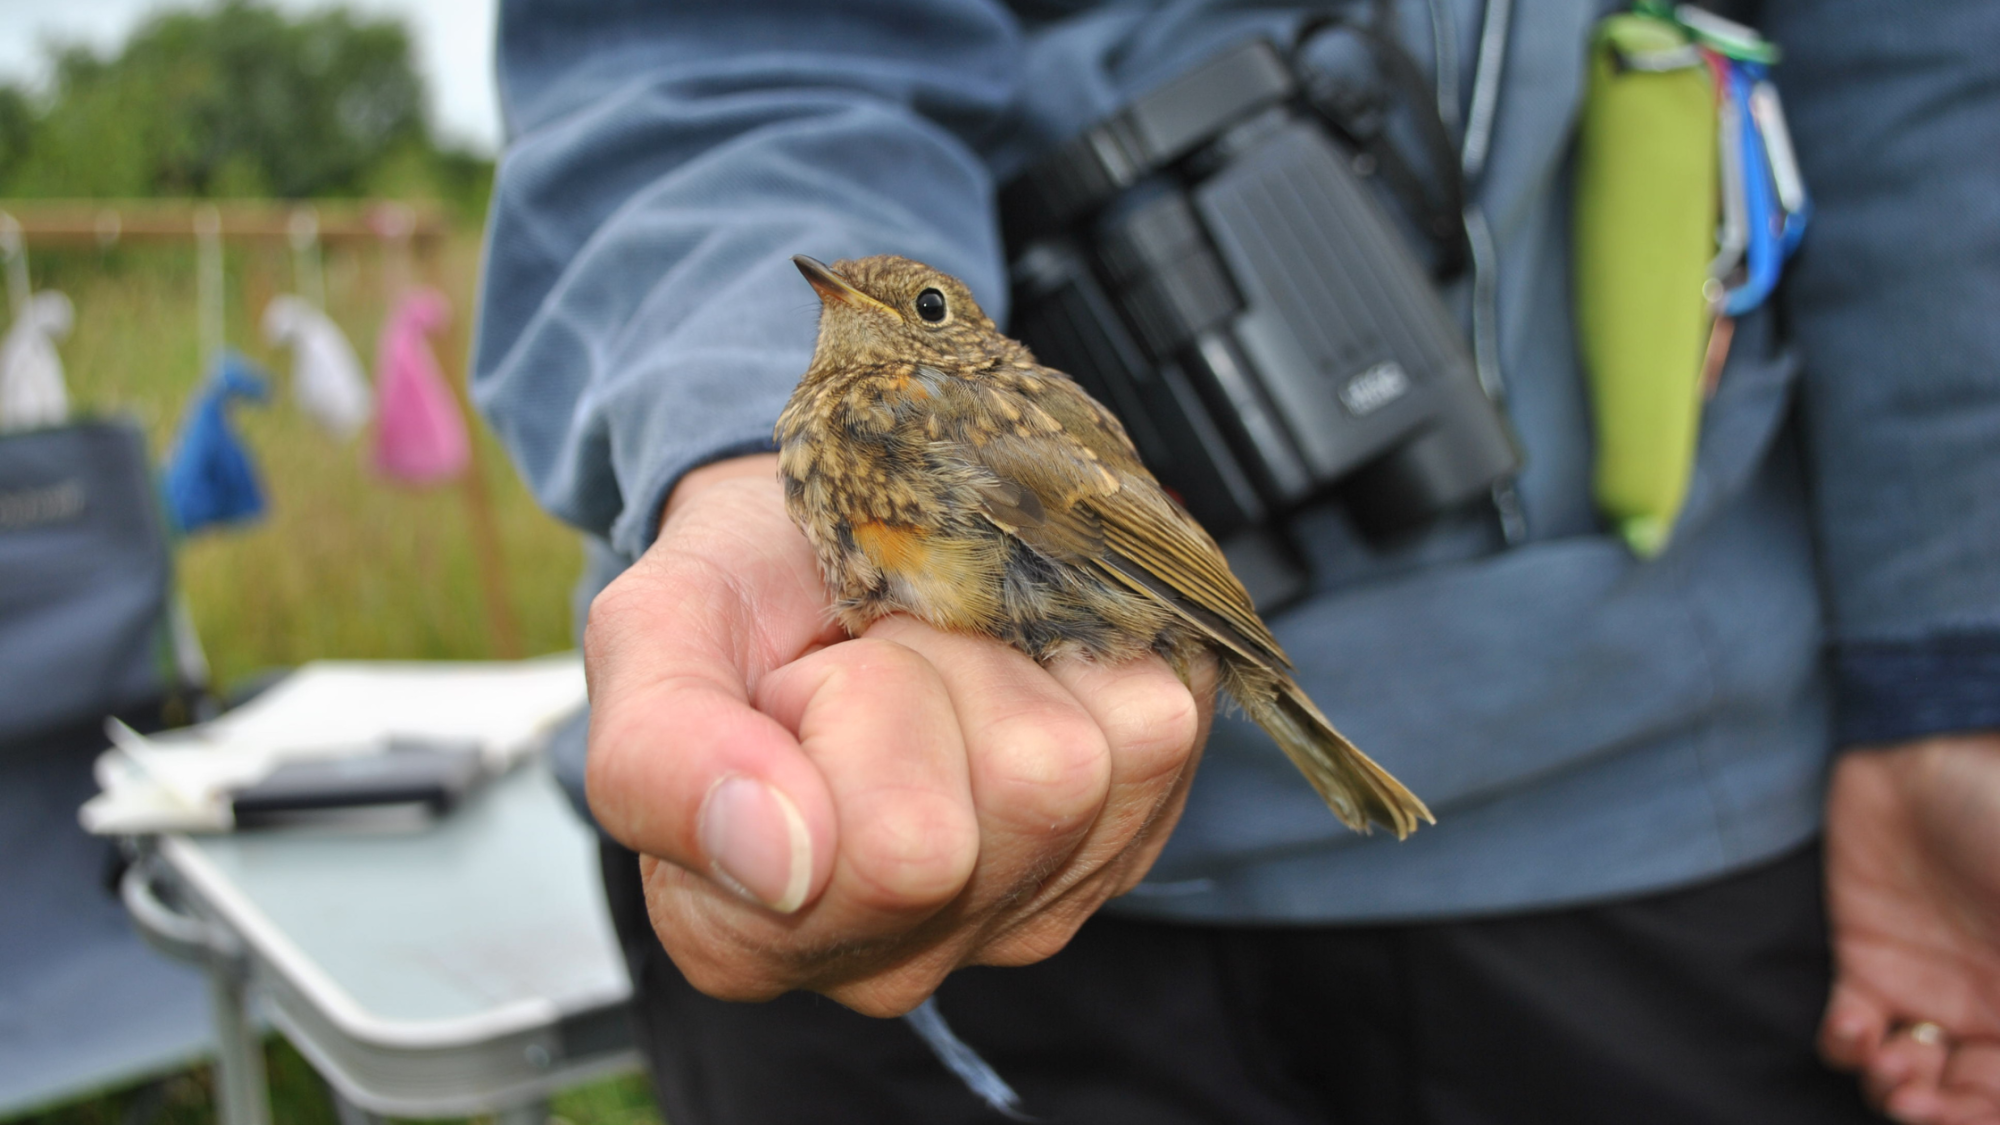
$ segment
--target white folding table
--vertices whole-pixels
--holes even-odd
[[[266,1125],[269,1099],[254,1031],[258,1017],[268,1018],[322,1074],[342,1101],[342,1119],[362,1122],[375,1114],[422,1118],[492,1113],[509,1122],[543,1121],[550,1092],[639,1064],[628,1019],[629,984],[597,881],[596,844],[537,760],[469,796],[458,809],[426,826],[391,830],[304,828],[158,837],[124,881],[125,903],[148,940],[208,968],[216,1004],[219,1097],[224,1125]]]

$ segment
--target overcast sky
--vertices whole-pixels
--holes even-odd
[[[499,126],[491,63],[496,0],[345,0],[345,6],[370,14],[401,16],[413,31],[420,66],[431,90],[433,120],[445,139],[469,145],[491,156],[498,148]],[[115,48],[146,15],[161,8],[199,6],[192,0],[0,0],[0,81],[39,83],[46,77],[42,44],[45,40],[82,41],[104,51]],[[333,6],[321,0],[273,0],[277,7],[292,11],[307,11]]]

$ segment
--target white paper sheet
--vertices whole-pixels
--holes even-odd
[[[552,728],[586,701],[581,659],[574,653],[519,662],[466,663],[321,661],[308,664],[247,704],[210,723],[147,737],[114,723],[108,731],[115,745],[98,760],[96,773],[102,792],[79,811],[85,829],[104,836],[173,831],[225,831],[231,827],[230,794],[264,777],[282,762],[385,752],[392,741],[475,743],[489,773],[502,773],[542,746]]]

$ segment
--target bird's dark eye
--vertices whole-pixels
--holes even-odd
[[[947,311],[946,301],[943,294],[934,287],[922,291],[915,300],[915,310],[925,320],[934,324],[945,319]]]

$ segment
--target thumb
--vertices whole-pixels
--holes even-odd
[[[835,813],[828,785],[789,730],[751,705],[753,680],[826,639],[824,596],[809,547],[785,518],[775,479],[712,486],[694,499],[641,560],[604,590],[591,606],[584,644],[592,707],[587,778],[590,806],[604,830],[629,847],[703,875],[751,901],[783,913],[792,913],[817,896],[829,879],[835,847]]]
[[[816,896],[828,881],[835,844],[834,811],[825,783],[788,731],[719,684],[687,677],[620,694],[608,692],[593,700],[587,788],[592,811],[609,834],[641,854],[655,856],[709,877],[743,897],[781,913],[792,913]]]

